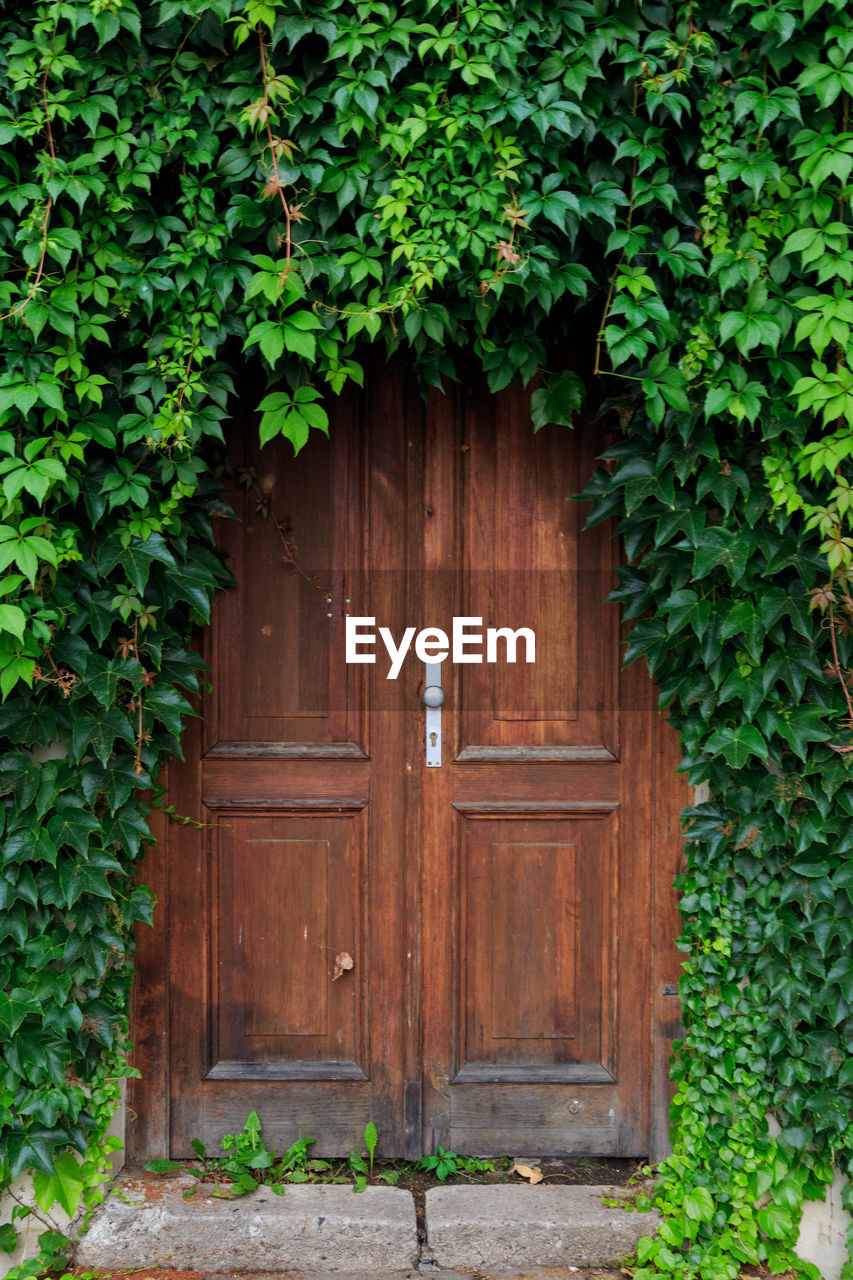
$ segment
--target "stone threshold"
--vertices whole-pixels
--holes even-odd
[[[211,1196],[189,1174],[157,1175],[124,1171],[118,1176],[104,1204],[95,1209],[73,1255],[76,1267],[87,1270],[134,1272],[144,1270],[192,1271],[209,1277],[243,1272],[287,1278],[295,1274],[367,1280],[383,1277],[438,1276],[451,1280],[454,1272],[503,1280],[522,1275],[530,1279],[561,1280],[558,1271],[574,1277],[576,1271],[616,1266],[633,1251],[640,1236],[653,1232],[658,1220],[655,1212],[639,1213],[602,1205],[602,1197],[624,1196],[624,1188],[607,1186],[448,1185],[425,1192],[425,1224],[419,1234],[414,1193],[397,1188],[371,1186],[359,1194],[347,1185],[290,1185],[281,1197],[266,1188],[234,1201]],[[189,1200],[182,1196],[191,1186],[198,1189]]]

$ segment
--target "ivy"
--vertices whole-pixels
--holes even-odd
[[[210,516],[224,511],[216,457],[232,407],[242,399],[263,442],[283,434],[296,450],[329,425],[328,400],[362,375],[368,343],[405,356],[430,386],[480,370],[490,390],[530,384],[533,426],[570,425],[584,401],[618,433],[586,490],[594,522],[616,516],[629,561],[614,595],[632,622],[625,657],[647,661],[684,748],[684,771],[712,795],[690,811],[682,895],[685,1035],[675,1061],[674,1152],[661,1171],[662,1230],[640,1246],[637,1273],[726,1280],[750,1263],[788,1269],[803,1199],[821,1195],[834,1164],[851,1172],[853,941],[851,630],[853,399],[850,335],[853,26],[842,0],[710,0],[637,6],[624,0],[193,0],[138,6],[131,0],[49,0],[17,6],[0,53],[0,303],[7,358],[0,375],[0,1045],[0,1185],[31,1167],[40,1208],[92,1199],[109,1148],[102,1135],[125,1067],[133,926],[151,918],[152,898],[134,879],[160,763],[176,751],[201,678],[190,640],[228,576],[212,543]]]
[[[852,543],[847,535],[851,410],[846,248],[847,102],[839,72],[813,64],[820,56],[805,13],[796,5],[751,14],[741,39],[702,44],[691,72],[702,186],[683,213],[693,224],[699,252],[685,264],[693,295],[674,287],[655,263],[655,227],[628,228],[634,254],[613,276],[611,298],[662,299],[670,327],[645,325],[636,351],[626,348],[625,308],[610,304],[604,337],[617,373],[631,354],[644,361],[638,386],[619,397],[623,437],[588,489],[595,521],[617,514],[631,560],[614,595],[635,620],[626,656],[646,658],[685,750],[684,768],[692,782],[709,786],[712,799],[687,812],[687,869],[679,879],[687,961],[681,987],[686,1032],[675,1059],[674,1154],[663,1166],[658,1201],[666,1217],[657,1236],[641,1242],[635,1277],[645,1280],[660,1272],[730,1278],[752,1263],[780,1272],[790,1265],[803,1199],[821,1197],[835,1165],[853,1173],[850,1114],[853,941],[850,749],[849,627],[835,622],[833,604],[845,610]],[[840,96],[840,127],[822,115],[819,129],[791,129],[791,120],[814,120],[811,91],[826,109]],[[692,9],[688,29],[715,31],[718,10]],[[846,15],[826,38],[848,40]],[[814,610],[829,611],[828,627],[817,624]]]

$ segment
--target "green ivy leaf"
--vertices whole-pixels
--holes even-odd
[[[769,752],[767,743],[757,728],[749,723],[736,726],[726,726],[718,729],[708,738],[704,749],[713,753],[721,752],[726,761],[732,768],[739,769],[743,768],[751,756],[755,756],[762,760],[768,760]]]
[[[813,706],[795,706],[786,710],[779,721],[777,731],[788,743],[799,758],[805,761],[809,743],[827,741],[832,738],[833,732],[823,722],[830,713],[828,708]]]
[[[26,1167],[52,1176],[54,1171],[54,1154],[57,1149],[68,1145],[68,1133],[60,1127],[49,1128],[39,1125],[29,1126],[26,1132],[14,1131],[9,1134],[6,1144],[6,1159],[9,1165],[10,1175],[13,1180],[20,1176]]]
[[[755,1217],[762,1232],[775,1239],[785,1239],[791,1236],[793,1224],[790,1210],[779,1205],[772,1203],[765,1208],[758,1211]]]
[[[61,804],[57,804],[56,810],[49,820],[47,826],[49,838],[57,848],[67,845],[82,853],[87,849],[90,835],[99,828],[97,817],[83,807],[79,799],[73,795],[65,798]]]
[[[579,411],[583,403],[585,391],[582,381],[575,373],[565,372],[558,377],[550,379],[546,386],[535,391],[531,398],[531,413],[534,430],[538,432],[549,423],[560,425],[571,426],[574,414]]]
[[[120,864],[102,853],[92,855],[88,858],[69,858],[59,864],[59,883],[65,906],[71,909],[84,893],[108,900],[113,898],[113,890],[106,877],[109,871],[120,870]]]
[[[738,583],[743,576],[752,545],[752,531],[742,528],[738,530],[716,526],[712,526],[704,531],[694,556],[693,577],[698,580],[707,576],[716,568],[721,566],[726,569],[732,582]]]
[[[81,761],[87,750],[92,750],[105,768],[117,739],[130,746],[134,746],[135,740],[134,730],[127,716],[117,708],[106,708],[87,716],[82,715],[74,721],[72,729],[72,747],[75,760]]]
[[[710,1220],[713,1216],[715,1209],[714,1203],[710,1193],[706,1187],[699,1186],[691,1189],[684,1195],[684,1211],[691,1220],[701,1222]]]
[[[120,681],[130,677],[129,664],[123,659],[107,659],[98,654],[92,654],[87,663],[86,680],[83,693],[91,693],[102,707],[106,708],[112,705],[115,700]]]
[[[668,616],[667,630],[670,636],[675,636],[685,627],[690,625],[696,636],[701,639],[707,628],[711,613],[711,601],[701,597],[690,588],[681,588],[670,596],[663,607]]]
[[[40,1169],[35,1170],[33,1185],[36,1202],[43,1213],[47,1213],[56,1202],[70,1218],[74,1216],[81,1199],[84,1186],[84,1180],[80,1164],[69,1150],[56,1157],[51,1175]]]
[[[175,689],[168,685],[155,684],[153,688],[146,691],[143,702],[144,710],[151,712],[166,725],[170,732],[178,736],[180,733],[187,715],[193,714],[192,708],[185,698]]]
[[[0,604],[0,630],[7,632],[15,636],[19,641],[23,640],[27,620],[27,616],[23,610],[16,605],[8,604]]]
[[[118,811],[113,818],[105,821],[103,825],[103,837],[106,843],[117,843],[133,858],[137,858],[142,843],[150,840],[150,830],[142,814],[127,806]]]
[[[0,1026],[10,1035],[14,1035],[27,1015],[36,1009],[36,1003],[25,988],[17,987],[8,992],[0,991]]]

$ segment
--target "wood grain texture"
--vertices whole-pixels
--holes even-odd
[[[239,586],[217,605],[208,649],[215,691],[172,776],[170,799],[201,824],[171,831],[167,862],[150,864],[169,894],[169,935],[141,957],[155,994],[139,1007],[141,1061],[161,1063],[167,1040],[155,1014],[171,964],[169,1112],[152,1084],[138,1091],[149,1112],[135,1140],[140,1159],[171,1123],[171,1153],[183,1156],[200,1132],[211,1146],[258,1109],[267,1141],[280,1148],[305,1131],[330,1155],[358,1146],[368,1118],[379,1127],[381,1155],[414,1157],[438,1144],[471,1151],[645,1155],[664,1141],[673,999],[658,992],[678,977],[672,875],[681,852],[676,817],[683,800],[670,734],[655,713],[653,688],[638,664],[620,673],[618,613],[605,603],[619,553],[607,527],[582,533],[583,510],[568,498],[581,487],[600,442],[592,428],[530,430],[526,398],[513,390],[492,398],[468,386],[422,399],[396,372],[371,368],[364,395],[337,403],[330,433],[294,462],[283,443],[258,451],[249,427],[236,435],[235,462],[251,471],[287,531],[286,547],[253,496],[238,495],[244,523],[224,530]],[[406,625],[451,628],[454,615],[480,617],[484,626],[531,627],[537,636],[536,663],[443,665],[443,767],[424,767],[423,665],[411,653],[396,680],[386,680],[387,662],[347,667],[342,630],[347,613],[374,617],[399,637]],[[353,955],[354,968],[335,981],[332,958],[339,949]]]
[[[167,1156],[169,1148],[169,1052],[167,1011],[169,1006],[168,852],[169,820],[162,810],[153,810],[149,819],[153,841],[145,850],[136,878],[151,889],[157,899],[153,916],[153,926],[137,925],[133,931],[136,946],[135,973],[130,1015],[134,1046],[129,1063],[140,1072],[140,1077],[128,1079],[125,1158],[128,1163],[139,1164],[151,1158]],[[161,773],[160,782],[168,787],[168,767]]]
[[[217,669],[215,729],[218,739],[249,743],[276,741],[308,743],[346,741],[346,670],[336,659],[342,636],[346,531],[340,513],[347,510],[335,489],[334,444],[317,432],[295,459],[290,444],[281,437],[260,449],[249,431],[242,433],[235,462],[240,485],[231,496],[238,520],[226,522],[220,533],[231,556],[237,585],[219,605],[214,623]]]
[[[669,1107],[675,1091],[669,1069],[673,1041],[683,1035],[678,995],[671,993],[681,977],[684,957],[675,944],[682,927],[674,881],[685,865],[679,812],[692,801],[685,777],[677,773],[682,754],[678,735],[663,715],[655,719],[654,795],[655,799],[655,857],[653,867],[653,894],[651,1008],[650,1124],[649,1157],[656,1162],[671,1152]]]
[[[236,495],[244,523],[225,530],[239,586],[219,604],[209,638],[214,693],[205,703],[205,751],[196,740],[175,789],[200,826],[183,828],[172,866],[173,929],[172,1078],[172,1155],[187,1155],[191,1137],[235,1130],[253,1108],[271,1119],[292,1142],[301,1130],[323,1139],[325,1151],[358,1145],[367,1118],[376,1120],[389,1154],[400,1154],[403,1103],[403,843],[388,836],[404,822],[404,781],[398,765],[406,722],[396,711],[367,720],[365,710],[373,695],[366,677],[343,663],[343,626],[349,598],[367,583],[374,596],[368,603],[390,619],[404,616],[403,578],[384,571],[400,559],[408,457],[399,440],[381,432],[374,447],[354,401],[341,401],[331,441],[319,441],[306,465],[292,465],[283,442],[258,451],[248,430],[237,435],[235,465],[248,469],[270,502],[266,520],[254,494]],[[376,410],[381,421],[400,418],[396,402]],[[354,967],[334,976],[338,953],[350,955]],[[287,527],[285,547],[275,529],[275,520]],[[397,394],[383,381],[380,396]],[[385,763],[377,770],[371,750]]]
[[[361,894],[363,879],[363,825],[358,816],[312,816],[310,811],[300,815],[230,816],[216,843],[214,871],[221,908],[217,947],[215,1009],[218,1030],[212,1068],[229,1059],[249,1064],[296,1061],[330,1065],[340,1061],[359,1061],[367,1038],[362,1019],[367,981],[360,947],[362,923],[370,928]],[[335,956],[347,954],[355,966],[335,977]]]
[[[459,1150],[486,1155],[510,1154],[539,1156],[575,1154],[621,1155],[620,1118],[618,1094],[615,1086],[543,1084],[535,1086],[517,1084],[499,1089],[492,1086],[467,1085],[454,1091],[452,1102],[452,1133]]]
[[[199,720],[189,720],[183,739],[184,761],[170,763],[170,799],[179,805],[179,813],[192,817],[200,826],[173,824],[170,829],[168,890],[169,912],[169,959],[170,973],[169,1028],[170,1152],[174,1157],[191,1155],[191,1140],[199,1136],[203,1097],[203,1080],[211,1058],[210,981],[211,934],[215,927],[218,904],[210,893],[208,845],[212,815],[202,806],[202,726]]]
[[[417,690],[415,666],[409,663],[396,681],[388,681],[379,663],[367,668],[364,694],[371,766],[371,801],[368,814],[367,898],[371,925],[363,940],[370,974],[370,1046],[371,1114],[379,1132],[379,1152],[391,1156],[403,1155],[405,1144],[405,1061],[407,1034],[406,909],[408,876],[417,876],[417,850],[406,847],[408,720],[417,712]],[[411,454],[406,426],[413,409],[402,383],[392,375],[372,379],[362,434],[365,450],[363,502],[366,533],[361,561],[367,614],[386,620],[398,635],[411,607],[410,582],[404,570],[409,556],[408,505],[411,499]]]
[[[447,674],[450,694],[443,713],[457,750],[440,779],[426,779],[435,801],[425,805],[425,1083],[426,1145],[438,1141],[462,1149],[482,1124],[494,1126],[504,1150],[577,1150],[643,1154],[648,1060],[644,1007],[635,998],[638,981],[648,982],[650,828],[632,823],[638,776],[621,756],[623,740],[644,757],[644,740],[621,722],[634,695],[618,681],[618,628],[603,600],[611,585],[615,551],[605,531],[581,536],[579,511],[569,502],[590,445],[567,449],[564,436],[526,431],[519,396],[464,398],[451,421],[437,414],[430,427],[446,443],[426,456],[425,484],[431,496],[425,542],[438,566],[456,557],[466,612],[490,624],[532,628],[538,637],[535,672],[519,662],[489,669],[471,665]],[[585,1122],[560,1136],[557,1117],[570,1089]],[[463,439],[463,467],[449,467]],[[447,801],[457,814],[448,821]]]
[[[312,1156],[340,1155],[352,1150],[362,1150],[364,1127],[372,1115],[370,1083],[347,1080],[342,1082],[250,1082],[212,1081],[205,1086],[203,1113],[199,1114],[199,1133],[208,1150],[217,1150],[224,1134],[240,1132],[245,1122],[247,1089],[262,1120],[264,1144],[282,1153],[301,1136],[313,1138]]]
[[[311,1059],[270,1060],[221,1059],[206,1073],[205,1080],[257,1081],[262,1080],[296,1081],[347,1080],[365,1081],[368,1077],[357,1063],[345,1060],[319,1061]]]
[[[462,960],[467,986],[464,1062],[527,1059],[553,1039],[570,1040],[577,1035],[578,895],[578,852],[563,823],[545,822],[512,823],[513,833],[505,831],[506,822],[476,823],[461,839],[465,908],[465,948]]]

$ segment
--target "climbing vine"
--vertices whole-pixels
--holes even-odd
[[[633,622],[627,657],[647,660],[683,744],[687,776],[710,787],[712,799],[691,809],[682,889],[685,1035],[675,1063],[674,1152],[661,1173],[662,1229],[640,1247],[637,1273],[726,1280],[747,1263],[788,1268],[803,1199],[821,1195],[834,1166],[851,1173],[853,938],[851,631],[853,398],[850,212],[853,23],[842,0],[718,0],[640,5],[621,0],[167,0],[155,8],[121,0],[50,0],[8,13],[0,56],[0,308],[6,359],[0,375],[0,857],[0,1186],[33,1168],[40,1207],[91,1199],[110,1144],[102,1137],[125,1067],[133,926],[150,918],[152,896],[133,879],[161,761],[175,753],[202,674],[190,640],[228,576],[213,544],[210,517],[224,510],[215,457],[235,397],[257,406],[261,441],[284,434],[297,449],[329,424],[325,403],[351,381],[361,386],[368,343],[405,358],[434,386],[478,365],[491,390],[531,383],[533,426],[569,425],[583,404],[619,435],[587,489],[594,521],[616,516],[629,559],[616,594]]]

